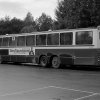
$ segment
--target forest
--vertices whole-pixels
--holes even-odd
[[[55,10],[55,19],[52,19],[52,17],[43,12],[38,18],[34,19],[34,14],[30,13],[32,12],[27,12],[27,13],[24,19],[19,19],[15,17],[11,19],[10,16],[5,16],[5,17],[0,19],[0,35],[11,34],[29,33],[39,31],[46,31],[50,30],[65,29],[81,28],[92,27],[98,27],[96,26],[100,25],[100,0],[60,0],[62,1],[58,1],[57,6]]]

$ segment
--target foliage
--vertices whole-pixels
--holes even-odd
[[[56,19],[57,20],[53,20],[50,16],[43,13],[42,14],[40,17],[35,20],[34,19],[34,18],[30,12],[27,13],[25,18],[23,20],[17,19],[15,16],[12,20],[9,16],[5,16],[5,18],[0,19],[0,35],[11,34],[17,34],[22,32],[23,33],[29,33],[35,31],[46,31],[54,29],[58,29],[71,28],[81,28],[98,26],[100,23],[100,0],[60,0],[60,2],[58,2],[58,5],[55,11]]]
[[[36,24],[38,32],[39,31],[47,31],[51,29],[52,29],[53,22],[52,18],[44,13],[42,13],[42,15],[38,18],[36,20]]]
[[[25,18],[24,19],[24,20],[17,19],[15,16],[13,19],[12,18],[11,20],[9,16],[7,16],[3,19],[0,20],[0,35],[11,34],[27,33],[29,33],[35,31],[47,31],[52,28],[53,21],[52,18],[44,13],[38,18],[34,21],[34,18],[30,12],[28,12]]]
[[[34,19],[34,18],[30,12],[28,12],[24,20],[24,26],[21,30],[21,33],[29,33],[37,30],[35,28],[36,26]]]
[[[21,33],[29,33],[35,31],[36,31],[34,27],[32,26],[34,25],[26,25],[28,26],[24,26],[21,30]]]
[[[14,34],[19,33],[23,26],[23,21],[19,19],[15,18],[14,18],[11,20],[9,16],[7,17],[6,15],[5,19],[1,19],[0,22],[0,35],[10,34]]]
[[[24,25],[22,20],[15,18],[13,18],[10,23],[11,23],[12,32],[13,34],[17,34],[20,33],[21,30]]]
[[[30,12],[28,12],[24,20],[24,24],[27,26],[28,25],[33,24],[34,20],[34,18]]]
[[[99,8],[100,5],[98,7],[96,1],[99,1],[97,0],[63,0],[59,2],[58,1],[58,5],[55,12],[56,16],[56,18],[57,22],[56,23],[58,22],[57,27],[57,28],[59,27],[60,29],[67,28],[74,28],[83,27],[87,27],[96,26],[100,24],[100,15],[99,11],[100,12],[98,8]]]

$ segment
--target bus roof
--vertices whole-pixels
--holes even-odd
[[[19,36],[23,36],[26,35],[24,36],[30,35],[34,35],[32,34],[36,35],[41,34],[46,34],[55,33],[68,32],[81,31],[86,30],[84,31],[93,30],[97,30],[97,28],[91,27],[89,28],[83,28],[71,29],[67,29],[53,30],[46,31],[36,32],[26,33],[12,34],[0,35],[0,37],[12,37],[16,36],[15,37]]]

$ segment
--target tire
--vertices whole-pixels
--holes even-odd
[[[47,66],[48,62],[47,56],[43,56],[41,57],[40,58],[40,66],[45,67]]]
[[[58,69],[59,67],[60,69],[61,62],[59,58],[60,57],[54,56],[56,57],[53,57],[51,64],[52,62],[52,68]]]

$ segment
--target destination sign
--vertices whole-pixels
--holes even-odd
[[[9,55],[29,55],[31,51],[31,48],[10,48],[9,51]],[[33,50],[32,52],[34,52]]]

